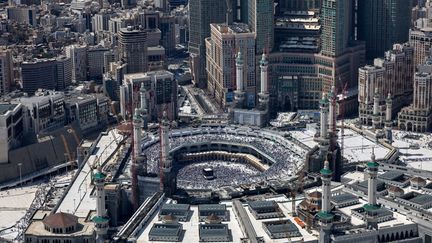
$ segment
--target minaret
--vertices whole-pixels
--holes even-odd
[[[331,181],[333,173],[329,167],[329,162],[326,160],[324,163],[324,168],[320,171],[322,183],[322,204],[321,211],[317,215],[319,220],[320,226],[320,230],[319,243],[330,243],[330,237],[332,225],[333,220],[334,216],[331,211]]]
[[[93,175],[93,180],[96,190],[96,216],[93,217],[92,220],[95,224],[96,238],[96,243],[100,243],[104,242],[104,239],[107,233],[109,220],[106,213],[105,200],[105,193],[104,189],[105,179],[106,175],[102,172],[100,167],[98,167],[96,172]]]
[[[133,127],[134,145],[134,158],[137,158],[141,153],[141,138],[142,120],[140,114],[140,112],[138,108],[135,108],[135,112],[133,118]]]
[[[392,98],[390,93],[389,93],[386,100],[386,113],[385,128],[386,138],[389,143],[392,143]]]
[[[368,179],[368,204],[372,206],[377,206],[376,194],[377,186],[377,176],[379,164],[376,162],[375,157],[374,148],[372,148],[372,153],[371,160],[372,161],[367,164],[367,171],[369,176]]]
[[[323,92],[322,98],[320,102],[320,110],[321,114],[320,119],[320,138],[325,139],[327,139],[328,133],[328,122],[329,106],[329,102],[326,94],[324,93]]]
[[[262,110],[268,110],[269,99],[268,86],[268,62],[266,58],[266,54],[264,52],[262,55],[262,59],[260,60],[261,76],[261,87],[259,96],[259,100],[261,107]]]
[[[236,84],[235,99],[236,107],[239,108],[243,108],[244,104],[245,97],[243,77],[244,69],[243,70],[244,65],[243,56],[242,58],[242,53],[239,51],[237,55],[236,62]]]
[[[329,148],[328,131],[328,124],[329,118],[328,120],[329,106],[329,102],[326,94],[324,92],[320,101],[320,130],[319,137],[315,138],[316,142],[318,142],[320,150],[320,154],[326,156]]]
[[[378,92],[378,88],[375,88],[375,91],[373,101],[374,99],[373,108],[373,114],[372,121],[373,127],[374,129],[378,129],[380,126],[380,115],[379,110],[380,96]]]
[[[375,160],[375,156],[374,149],[372,149],[372,151],[371,162],[367,163],[368,183],[368,203],[363,206],[363,207],[365,211],[365,219],[368,227],[370,228],[374,228],[376,229],[378,224],[377,209],[380,209],[380,207],[377,203],[377,178],[379,165]]]
[[[143,122],[143,128],[146,129],[148,124],[148,109],[146,95],[146,90],[144,86],[144,83],[141,83],[140,92],[140,103],[141,115]]]
[[[172,160],[169,155],[169,128],[170,124],[167,115],[166,111],[164,111],[160,126],[160,138],[161,156],[160,163],[162,163],[161,180],[162,184],[161,185],[163,191],[169,196],[173,194],[175,189],[175,178],[172,173]]]

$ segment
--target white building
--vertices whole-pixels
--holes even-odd
[[[0,104],[0,163],[8,163],[8,153],[10,149],[19,145],[21,137],[23,133],[23,110],[21,104]]]
[[[23,105],[24,113],[23,115],[25,119],[24,124],[24,128],[25,132],[33,132],[36,134],[40,133],[57,128],[59,128],[65,125],[65,117],[64,102],[63,93],[58,92],[46,91],[42,91],[40,92],[36,92],[36,96],[26,97],[21,97],[12,101],[14,103],[18,103]]]
[[[76,45],[71,45],[66,47],[66,56],[72,59],[72,80],[76,82],[79,81],[86,81],[87,79],[87,47],[88,46],[75,44]]]

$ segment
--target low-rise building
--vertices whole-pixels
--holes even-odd
[[[61,212],[49,215],[47,214],[34,214],[39,217],[33,217],[32,221],[24,233],[24,242],[28,243],[47,242],[91,243],[95,242],[94,224],[86,218],[81,218],[68,213]]]

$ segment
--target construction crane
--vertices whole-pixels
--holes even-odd
[[[295,217],[296,215],[296,207],[295,203],[298,192],[299,193],[303,192],[304,182],[304,174],[305,166],[303,165],[300,170],[298,166],[295,162],[294,165],[297,175],[298,175],[297,180],[293,181],[291,185],[290,190],[289,196],[291,197],[291,204],[292,216]]]

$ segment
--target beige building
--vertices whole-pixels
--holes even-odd
[[[86,218],[80,218],[71,214],[61,212],[49,215],[49,211],[38,211],[34,216],[31,223],[24,233],[24,242],[27,243],[95,243],[94,223],[89,219],[90,215]]]
[[[390,93],[392,101],[392,113],[397,113],[400,109],[411,101],[412,92],[413,88],[412,83],[414,70],[413,69],[414,48],[407,44],[395,44],[392,50],[386,52],[384,58],[376,58],[373,65],[367,65],[359,68],[358,87],[359,117],[364,125],[370,125],[372,120],[375,90],[379,96],[379,116],[382,117],[381,121],[384,122],[386,107],[386,99]]]
[[[410,45],[414,48],[415,51],[414,56],[414,63],[415,67],[416,67],[424,62],[429,55],[429,49],[431,48],[432,44],[432,28],[423,28],[421,29],[411,29],[409,33],[409,41]]]
[[[418,132],[426,132],[432,130],[432,60],[430,57],[425,64],[418,66],[418,72],[416,72],[414,76],[413,95],[413,103],[409,106],[402,109],[398,116],[398,125],[401,130],[411,131]]]
[[[220,106],[224,107],[233,100],[233,92],[236,88],[236,67],[235,65],[236,53],[241,52],[243,57],[244,65],[243,70],[245,98],[248,107],[254,107],[256,102],[256,92],[257,94],[255,68],[256,70],[255,49],[255,36],[246,24],[239,23],[235,23],[231,25],[221,24],[211,24],[211,37],[206,39],[206,68],[208,79],[208,91],[213,95]]]

